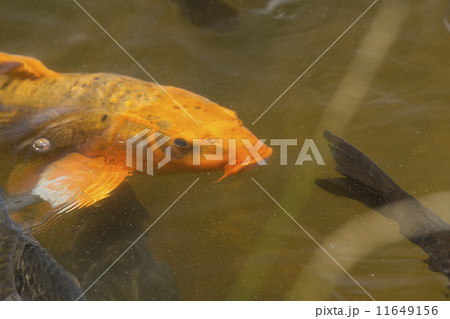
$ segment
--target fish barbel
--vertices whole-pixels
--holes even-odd
[[[133,154],[133,166],[127,166],[126,141],[145,129],[169,138],[171,160],[156,172],[210,171],[224,170],[224,176],[232,175],[270,156],[272,149],[261,142],[245,127],[233,111],[218,105],[203,97],[176,87],[164,86],[120,75],[104,73],[85,74],[77,73],[62,74],[48,69],[39,61],[34,58],[0,53],[0,140],[1,152],[23,158],[26,162],[15,166],[8,180],[8,194],[30,193],[46,201],[59,212],[72,210],[78,207],[88,206],[104,198],[136,170],[136,155]],[[193,148],[194,138],[209,141],[200,148],[200,162],[194,163]],[[152,163],[158,163],[167,156],[162,149],[155,149]],[[256,152],[250,152],[244,140],[258,146]],[[223,155],[221,159],[206,156],[220,151]],[[141,160],[146,163],[146,153]]]

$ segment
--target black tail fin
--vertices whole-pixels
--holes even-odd
[[[328,141],[333,156],[338,166],[335,170],[346,177],[319,179],[315,183],[327,191],[333,194],[350,198],[359,201],[370,208],[374,209],[384,216],[395,220],[398,224],[402,235],[421,247],[430,257],[427,262],[431,270],[441,272],[450,280],[450,226],[444,222],[430,210],[423,206],[413,197],[404,191],[371,160],[343,139],[325,130],[324,136]]]
[[[325,131],[323,135],[327,140],[333,156],[338,165],[335,170],[346,177],[320,179],[316,180],[316,184],[330,193],[340,196],[348,197],[361,202],[371,208],[377,208],[386,204],[397,201],[407,199],[412,199],[410,195],[404,191],[385,173],[373,162],[366,156],[344,140],[328,131]]]

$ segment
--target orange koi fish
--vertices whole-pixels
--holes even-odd
[[[15,156],[20,163],[16,165],[9,176],[7,188],[9,194],[31,194],[49,203],[54,211],[63,212],[91,205],[106,197],[130,175],[136,171],[137,155],[133,155],[133,165],[127,166],[127,141],[144,130],[169,138],[171,161],[155,172],[209,171],[224,170],[224,177],[235,174],[245,167],[252,165],[271,155],[272,149],[264,144],[245,128],[234,112],[218,105],[203,97],[179,88],[159,85],[120,75],[103,73],[88,74],[74,73],[63,74],[50,70],[35,58],[0,53],[0,152]],[[209,142],[200,148],[200,163],[194,163],[193,144],[195,139],[201,139]],[[158,163],[168,155],[161,149],[156,149],[153,155],[153,163]],[[248,142],[253,145],[259,144],[256,151],[258,161],[249,150]],[[221,160],[207,155],[223,153]],[[143,162],[147,160],[146,154],[143,154]]]

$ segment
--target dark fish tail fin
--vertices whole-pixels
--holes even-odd
[[[359,201],[371,208],[376,208],[389,203],[406,199],[412,199],[410,195],[404,191],[385,173],[373,162],[365,155],[343,139],[326,130],[323,135],[328,142],[333,156],[338,165],[335,170],[346,177],[319,179],[315,181],[317,185],[333,194],[340,196],[348,197]]]
[[[429,255],[428,264],[431,270],[440,272],[450,278],[450,226],[444,222],[436,215],[403,190],[373,162],[366,156],[344,140],[325,130],[324,136],[328,141],[333,157],[338,165],[336,171],[345,177],[321,179],[315,181],[317,185],[333,194],[350,198],[356,200],[377,211],[384,216],[395,220],[399,226],[400,234],[419,246]]]

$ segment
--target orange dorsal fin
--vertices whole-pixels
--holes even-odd
[[[12,55],[0,52],[0,75],[3,74],[14,77],[18,77],[24,79],[28,78],[31,79],[37,79],[42,77],[51,76],[56,76],[60,74],[53,71],[44,66],[40,61],[35,58],[17,55]]]

